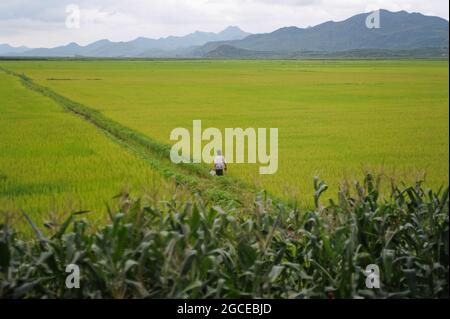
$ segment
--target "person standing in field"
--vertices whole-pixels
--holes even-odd
[[[214,169],[217,177],[218,176],[223,176],[225,171],[227,170],[227,165],[224,157],[221,150],[219,150],[218,149],[217,154],[214,158]]]

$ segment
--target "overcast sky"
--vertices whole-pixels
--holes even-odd
[[[115,41],[128,41],[140,36],[156,38],[172,35],[183,35],[197,30],[217,32],[230,25],[236,25],[249,32],[256,33],[269,32],[284,26],[297,26],[301,27],[312,26],[330,20],[339,21],[358,13],[367,12],[380,8],[396,11],[402,10],[440,16],[448,20],[449,0],[276,0],[107,0],[42,0],[38,1],[22,0],[0,0],[0,43],[7,43],[15,46],[42,47],[50,47],[75,42],[84,45],[97,40],[106,38]],[[65,11],[70,4],[76,4],[80,10],[80,28],[67,28],[66,24],[67,16],[71,14]]]

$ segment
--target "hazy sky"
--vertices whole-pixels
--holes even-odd
[[[296,26],[303,27],[315,25],[330,20],[339,21],[358,13],[367,12],[380,8],[396,11],[402,10],[440,16],[448,20],[449,0],[276,0],[125,0],[41,0],[37,1],[23,0],[0,0],[0,43],[6,43],[16,46],[25,45],[31,47],[50,47],[75,42],[83,45],[97,40],[106,38],[115,41],[128,41],[140,36],[156,38],[172,35],[183,35],[197,30],[217,32],[230,25],[236,25],[249,32],[256,33],[269,32],[284,26]],[[66,19],[69,14],[65,11],[70,4],[76,4],[80,10],[80,29],[67,28]]]

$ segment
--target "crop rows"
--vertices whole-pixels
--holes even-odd
[[[230,165],[229,174],[287,200],[295,199],[302,205],[311,206],[311,192],[309,180],[317,174],[328,181],[333,193],[337,193],[339,183],[343,180],[353,180],[369,171],[383,174],[383,187],[388,194],[391,177],[409,183],[423,178],[428,186],[435,188],[448,184],[448,67],[448,61],[404,61],[40,61],[5,62],[4,67],[32,78],[35,83],[44,86],[65,97],[98,111],[107,118],[158,143],[168,144],[171,130],[178,127],[192,128],[192,120],[202,120],[203,127],[230,128],[279,128],[279,170],[274,176],[259,176],[258,165]],[[60,81],[56,79],[74,79],[71,81]]]
[[[88,231],[88,223],[79,213],[71,215],[62,225],[51,227],[45,233],[29,219],[36,236],[33,242],[25,242],[16,235],[12,225],[0,225],[0,298],[263,298],[437,298],[448,297],[449,251],[448,189],[437,192],[422,189],[420,184],[403,189],[393,187],[390,200],[379,199],[378,181],[369,174],[362,185],[356,184],[355,190],[343,189],[338,195],[339,201],[322,206],[319,199],[327,187],[325,183],[315,183],[317,209],[305,211],[274,204],[262,194],[258,197],[251,214],[241,214],[239,210],[226,211],[219,207],[208,205],[199,197],[191,201],[172,201],[142,205],[141,200],[125,196],[121,199],[121,209],[114,214],[110,211],[110,222],[93,233]],[[381,289],[368,289],[365,284],[366,277],[364,271],[370,263],[380,266]],[[80,289],[67,289],[65,266],[73,263],[80,267],[81,277]]]

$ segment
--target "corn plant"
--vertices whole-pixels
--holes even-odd
[[[9,224],[0,225],[0,298],[7,298],[441,298],[448,297],[449,248],[448,243],[448,189],[435,192],[423,189],[420,184],[403,189],[393,186],[390,198],[382,199],[378,196],[378,181],[369,174],[363,184],[357,184],[354,190],[342,188],[338,196],[339,202],[319,203],[327,187],[324,182],[316,181],[315,209],[306,211],[274,202],[264,193],[259,193],[250,212],[237,208],[225,209],[206,202],[199,196],[189,201],[174,200],[149,204],[124,194],[121,199],[119,212],[109,212],[111,222],[95,231],[91,231],[83,212],[72,213],[64,223],[44,232],[24,213],[37,238],[26,242]],[[69,263],[78,265],[81,272],[80,289],[68,289],[65,284],[67,274],[64,270]],[[365,286],[365,269],[371,263],[380,267],[380,289],[370,289]]]

